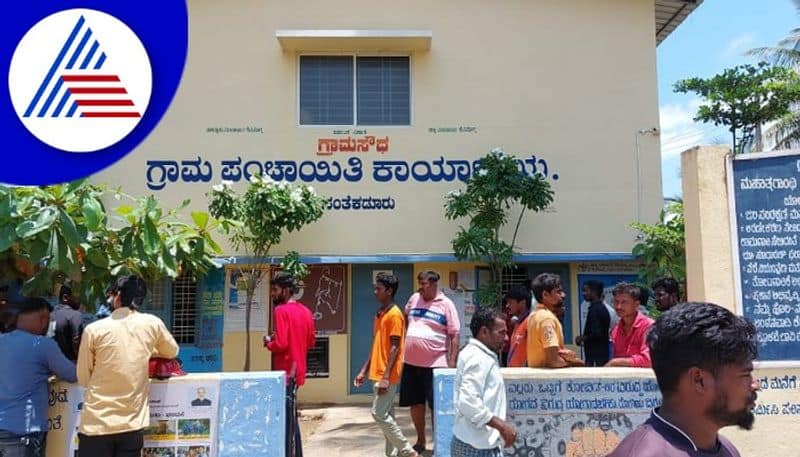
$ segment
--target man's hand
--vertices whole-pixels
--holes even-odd
[[[354,379],[353,384],[356,388],[360,387],[364,384],[365,380],[366,377],[364,372],[362,371],[358,373]]]
[[[579,360],[577,354],[573,351],[569,349],[559,349],[558,354],[565,360],[569,362],[572,361]]]
[[[584,335],[580,335],[575,338],[575,344],[580,346],[581,345],[585,342],[585,338],[586,339]]]
[[[504,442],[504,447],[512,447],[516,441],[517,433],[516,429],[508,423],[503,422],[503,426],[499,429],[499,431]]]
[[[389,386],[389,380],[384,378],[379,381],[378,386],[377,393],[379,396],[387,393]]]

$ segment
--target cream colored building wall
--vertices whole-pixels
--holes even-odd
[[[450,240],[458,224],[444,221],[443,194],[462,185],[458,182],[376,183],[371,176],[373,160],[475,160],[497,145],[522,158],[545,158],[556,197],[551,211],[526,217],[517,243],[522,253],[629,253],[635,235],[626,225],[636,219],[637,186],[642,189],[642,217],[654,221],[661,203],[660,161],[657,137],[640,136],[641,178],[637,184],[635,132],[658,126],[653,2],[635,0],[512,0],[499,7],[487,2],[439,1],[302,2],[189,0],[189,52],[181,85],[171,106],[157,128],[132,154],[95,177],[96,181],[119,185],[131,195],[155,193],[166,206],[173,206],[190,196],[193,209],[206,209],[205,191],[220,180],[221,160],[337,160],[345,165],[350,155],[316,156],[318,139],[333,137],[336,127],[298,126],[298,53],[283,51],[275,35],[281,29],[419,29],[432,31],[431,49],[411,51],[412,122],[406,127],[365,127],[369,135],[391,138],[387,154],[361,153],[364,177],[358,182],[312,183],[320,192],[332,196],[390,196],[396,200],[395,211],[330,211],[319,222],[286,237],[276,254],[292,248],[311,254],[450,253]],[[147,188],[147,160],[198,160],[212,164],[213,182],[168,182],[162,191]],[[255,127],[264,133],[207,133],[209,127]],[[474,126],[473,133],[429,133],[432,128]],[[375,242],[375,223],[381,223],[381,242]],[[591,237],[581,221],[592,221]]]
[[[702,146],[685,151],[682,155],[683,190],[686,230],[687,278],[688,300],[713,302],[736,312],[730,222],[726,159],[729,148],[717,146]],[[769,365],[758,364],[754,374],[761,382],[761,389],[757,403],[755,425],[752,431],[744,431],[734,427],[723,429],[722,433],[733,441],[743,456],[797,456],[797,446],[791,438],[800,432],[800,424],[797,419],[800,414],[800,392],[798,385],[800,370],[795,363],[773,363]]]

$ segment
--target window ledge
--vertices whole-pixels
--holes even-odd
[[[432,30],[357,30],[353,29],[331,30],[307,29],[302,30],[292,29],[290,30],[276,30],[276,37],[284,51],[324,52],[339,51],[395,51],[404,52],[429,50],[432,38]]]

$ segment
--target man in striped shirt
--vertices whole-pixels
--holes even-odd
[[[439,274],[433,271],[427,270],[418,275],[418,292],[412,295],[405,307],[408,328],[405,343],[405,358],[401,380],[399,405],[410,406],[411,417],[417,434],[417,440],[413,448],[418,454],[424,452],[426,443],[425,426],[425,402],[433,410],[433,368],[455,368],[458,352],[460,324],[455,304],[438,289]]]

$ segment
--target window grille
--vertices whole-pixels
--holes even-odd
[[[195,330],[197,314],[197,280],[193,274],[189,273],[180,276],[174,280],[172,287],[173,308],[172,311],[172,333],[174,337],[179,344],[194,344],[195,340]]]

